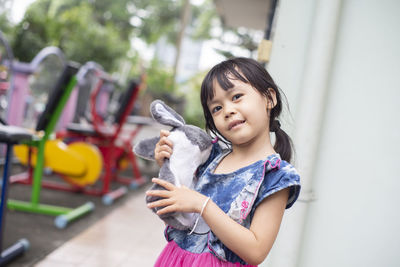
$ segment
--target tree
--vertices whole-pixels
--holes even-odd
[[[107,1],[103,0],[91,1],[65,0],[54,1],[48,0],[37,0],[28,8],[23,19],[15,28],[16,35],[13,44],[13,49],[17,58],[23,61],[29,61],[43,48],[50,45],[59,47],[65,54],[68,59],[83,63],[90,60],[95,61],[100,64],[107,70],[115,70],[119,59],[125,57],[130,46],[128,33],[132,30],[125,21],[129,21],[129,17],[125,11],[117,13],[109,13],[113,10],[117,9],[114,2],[121,4],[128,1]],[[100,7],[107,9],[108,10],[100,10]],[[122,6],[121,10],[127,10]]]
[[[0,0],[0,29],[9,41],[12,37],[11,32],[12,34],[12,24],[11,24],[9,16],[11,8],[12,1],[10,0]]]
[[[207,39],[211,37],[210,31],[217,17],[214,6],[211,0],[205,0],[200,6],[192,5],[189,0],[165,0],[161,1],[155,0],[132,0],[129,6],[132,12],[132,23],[135,27],[134,32],[136,36],[146,41],[147,44],[152,44],[158,41],[161,37],[165,37],[169,43],[175,46],[177,51],[175,61],[173,68],[175,74],[177,65],[179,61],[181,43],[184,35],[188,35],[194,39]],[[185,31],[188,27],[190,31]]]
[[[184,0],[183,7],[181,13],[181,17],[179,25],[179,29],[176,41],[176,52],[173,69],[173,81],[177,80],[176,79],[177,70],[179,62],[181,51],[182,42],[185,32],[185,30],[191,15],[191,5],[189,0]]]
[[[260,37],[262,36],[262,32],[254,30],[242,28],[236,29],[223,26],[222,30],[222,34],[217,37],[222,43],[227,45],[228,49],[216,49],[216,51],[227,58],[236,56],[228,47],[239,47],[243,49],[248,51],[253,56],[256,51],[257,51],[259,42],[261,41]]]
[[[130,21],[134,28],[133,32],[135,36],[143,40],[148,44],[152,44],[158,41],[161,36],[168,36],[169,41],[175,42],[178,27],[181,5],[181,1],[177,0],[165,0],[161,1],[157,0],[133,0],[128,3],[128,9],[132,16]]]

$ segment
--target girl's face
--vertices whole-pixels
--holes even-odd
[[[248,83],[235,79],[229,79],[234,86],[226,91],[222,89],[218,82],[214,81],[214,98],[208,102],[208,107],[212,116],[215,125],[220,134],[221,134],[235,146],[240,145],[244,145],[255,142],[261,138],[269,137],[269,111],[273,106],[273,101],[268,101],[267,97],[262,95]],[[274,90],[269,89],[273,99],[275,95]]]

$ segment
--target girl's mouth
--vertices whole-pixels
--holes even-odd
[[[239,125],[243,124],[245,121],[246,120],[236,120],[232,122],[231,122],[228,127],[228,130],[232,130],[230,129],[234,128]]]

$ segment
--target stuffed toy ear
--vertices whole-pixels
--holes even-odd
[[[152,102],[150,107],[151,113],[154,119],[158,122],[164,125],[166,125],[174,127],[179,127],[185,124],[185,122],[183,118],[175,111],[168,106],[163,102],[160,100],[156,100]]]
[[[155,160],[154,150],[156,145],[160,138],[158,137],[153,137],[155,138],[146,139],[141,141],[137,144],[134,147],[134,153],[143,158],[150,160]]]

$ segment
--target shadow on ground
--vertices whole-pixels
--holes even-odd
[[[127,195],[118,200],[113,204],[109,206],[103,205],[101,197],[87,195],[85,194],[67,192],[42,188],[41,193],[40,203],[63,206],[72,208],[77,207],[91,200],[95,205],[95,210],[67,226],[65,229],[59,229],[55,227],[54,222],[55,216],[50,216],[17,211],[7,210],[3,243],[3,249],[7,248],[20,239],[25,238],[29,240],[30,244],[30,248],[24,254],[7,265],[11,267],[29,266],[33,266],[51,252],[101,219],[113,210],[117,208],[131,197],[142,192],[146,186],[140,188],[135,190],[129,190]],[[19,184],[14,184],[9,187],[8,199],[12,199],[29,201],[31,194],[31,186]],[[149,168],[148,172],[142,174],[147,177],[155,177],[154,168]],[[61,181],[58,177],[51,176],[45,179]],[[122,185],[114,183],[113,187],[118,187]]]

